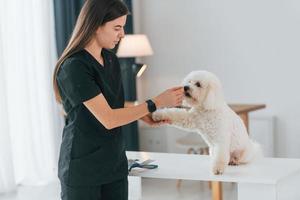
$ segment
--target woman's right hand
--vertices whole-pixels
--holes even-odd
[[[183,98],[184,94],[184,92],[183,87],[173,87],[175,88],[171,88],[165,91],[156,97],[152,99],[155,103],[157,108],[169,107],[173,107],[180,106],[182,103]]]

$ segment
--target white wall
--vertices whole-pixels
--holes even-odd
[[[231,0],[187,0],[133,0],[135,33],[144,33],[148,35],[154,51],[154,55],[143,60],[150,65],[138,82],[139,99],[143,99],[154,96],[166,88],[179,84],[183,77],[192,70],[205,69],[213,72],[219,76],[223,84],[227,101],[233,103],[264,103],[268,106],[265,110],[254,112],[250,116],[272,116],[276,117],[275,130],[275,139],[276,155],[282,157],[300,157],[300,93],[298,88],[300,84],[300,54],[300,1],[294,0],[253,0],[249,1]]]

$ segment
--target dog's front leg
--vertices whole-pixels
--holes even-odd
[[[223,174],[224,171],[230,159],[230,156],[229,149],[228,145],[224,144],[218,144],[216,145],[210,149],[212,158],[212,170],[215,175]]]
[[[191,128],[189,122],[190,115],[189,113],[186,109],[174,108],[166,108],[164,109],[160,109],[153,113],[152,116],[153,120],[155,121],[166,120],[166,119],[171,121],[171,124],[182,128]]]

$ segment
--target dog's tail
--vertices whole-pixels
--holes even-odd
[[[253,161],[263,158],[263,152],[262,148],[260,144],[253,140],[250,140],[249,145],[248,143],[248,147],[244,153],[243,158],[244,159],[242,159],[244,163],[252,162]]]

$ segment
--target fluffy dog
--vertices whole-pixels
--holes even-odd
[[[247,163],[257,158],[262,156],[261,146],[249,138],[245,125],[241,119],[226,103],[223,96],[221,83],[215,75],[206,71],[194,71],[187,75],[183,82],[185,95],[183,101],[183,106],[191,107],[190,109],[176,108],[165,108],[154,112],[152,116],[155,121],[166,119],[170,120],[172,125],[190,132],[195,132],[199,133],[208,145],[210,150],[210,155],[212,159],[212,172],[215,174],[222,174],[227,165],[238,165],[243,163]]]

